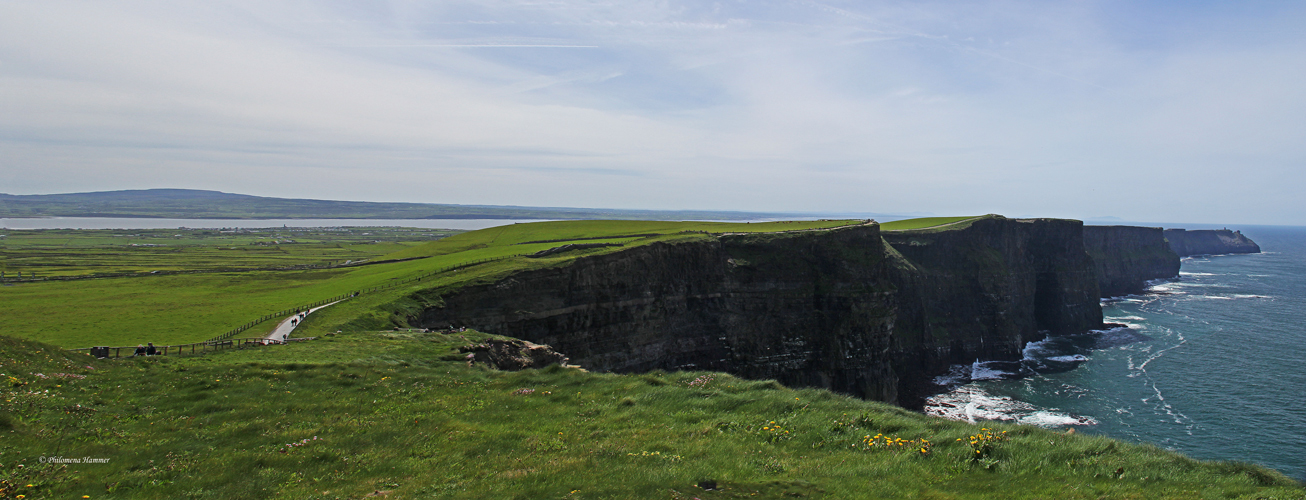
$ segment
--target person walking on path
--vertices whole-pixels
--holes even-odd
[[[332,305],[338,302],[337,301],[303,311],[296,311],[293,315],[279,323],[274,330],[264,337],[267,340],[280,343],[288,342],[289,334],[298,326],[304,322],[309,314],[318,310]]]

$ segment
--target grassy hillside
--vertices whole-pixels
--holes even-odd
[[[186,358],[106,360],[71,355],[50,345],[0,337],[0,434],[0,498],[288,498],[301,499],[372,498],[701,498],[970,498],[1149,499],[1306,498],[1306,490],[1276,472],[1247,464],[1198,462],[1158,448],[1020,426],[967,424],[938,419],[818,390],[790,390],[770,381],[748,381],[713,373],[592,374],[560,367],[509,373],[468,366],[455,348],[486,337],[478,333],[358,332],[299,344]],[[100,463],[41,464],[49,456],[100,458]]]
[[[359,267],[145,276],[68,281],[21,283],[0,288],[0,333],[45,341],[65,347],[87,347],[95,345],[133,345],[148,341],[163,345],[202,341],[267,314],[351,292],[364,292],[360,297],[331,307],[300,330],[306,335],[343,329],[388,327],[396,307],[404,307],[402,298],[416,291],[490,280],[511,272],[563,264],[579,256],[613,252],[636,245],[706,237],[704,233],[789,231],[843,226],[861,221],[824,221],[747,223],[612,221],[566,221],[509,225],[463,233],[375,258],[375,260],[417,259]],[[609,243],[624,245],[574,250],[539,259],[524,256],[568,244]],[[208,265],[223,261],[224,252],[210,250]],[[251,337],[272,329],[274,320],[249,331]]]

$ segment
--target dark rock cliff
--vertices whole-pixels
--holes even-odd
[[[976,360],[1020,360],[1026,343],[1044,338],[1048,334],[1075,334],[1102,327],[1102,316],[1093,262],[1085,251],[1081,221],[1046,219],[1021,220],[989,215],[960,229],[889,231],[883,233],[899,294],[897,316],[892,345],[895,369],[901,376],[901,403],[912,408],[936,389],[930,382],[931,376],[946,372],[950,365],[971,363]]]
[[[579,365],[595,371],[635,372],[656,369],[695,369],[724,371],[751,378],[773,378],[790,385],[821,387],[878,400],[915,405],[934,389],[928,382],[955,363],[1020,358],[1025,343],[1052,334],[1078,333],[1102,326],[1093,264],[1084,250],[1081,222],[1062,220],[1015,220],[989,215],[958,230],[881,233],[875,224],[831,230],[776,234],[722,235],[675,243],[657,243],[571,261],[558,267],[517,273],[492,284],[465,287],[449,293],[434,291],[416,297],[431,305],[409,322],[426,327],[462,326],[550,345]]]
[[[878,225],[870,224],[842,229],[780,234],[726,235],[676,243],[655,243],[604,255],[580,258],[558,268],[521,272],[491,285],[467,287],[439,298],[413,322],[429,327],[462,326],[550,345],[584,368],[600,371],[630,372],[657,369],[695,369],[724,371],[751,378],[773,378],[787,384],[827,388],[881,401],[896,401],[897,377],[888,359],[896,298],[888,279]]]
[[[1222,230],[1200,230],[1164,229],[1164,235],[1171,247],[1180,257],[1196,255],[1210,255],[1244,253],[1261,253],[1258,245],[1238,231]]]
[[[1168,244],[1161,228],[1125,226],[1084,226],[1085,249],[1095,262],[1097,283],[1102,297],[1115,297],[1141,292],[1149,280],[1172,278],[1178,275],[1180,267],[1180,257]]]

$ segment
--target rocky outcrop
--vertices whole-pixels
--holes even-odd
[[[562,354],[555,351],[549,346],[513,339],[492,339],[480,343],[460,348],[461,352],[468,354],[467,358],[469,366],[480,363],[502,370],[513,371],[532,368],[543,368],[553,364],[567,365],[569,358]]]
[[[464,287],[448,294],[436,291],[417,297],[432,305],[410,321],[428,327],[462,326],[550,345],[588,370],[630,372],[658,369],[695,369],[725,371],[749,378],[772,378],[791,385],[821,387],[887,402],[897,400],[898,377],[888,357],[895,310],[895,294],[886,267],[878,225],[869,224],[833,230],[789,233],[700,236],[678,242],[648,244],[605,255],[578,258],[559,267],[521,272],[491,284]]]
[[[1171,249],[1161,228],[1124,226],[1084,226],[1085,249],[1094,261],[1098,287],[1103,298],[1120,296],[1142,292],[1146,287],[1149,280],[1172,278],[1178,276],[1180,265],[1180,256]]]
[[[883,232],[899,293],[892,347],[896,372],[904,374],[900,388],[901,403],[912,408],[936,389],[929,380],[955,364],[968,364],[976,360],[1020,360],[1026,343],[1053,334],[1073,334],[1103,327],[1098,288],[1092,260],[1085,251],[1081,221],[1046,219],[1011,219],[989,215],[959,227]]]
[[[1258,245],[1239,231],[1223,230],[1200,230],[1164,229],[1164,235],[1173,250],[1181,257],[1196,255],[1240,254],[1253,253],[1261,253]]]

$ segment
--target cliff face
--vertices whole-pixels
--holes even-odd
[[[1180,257],[1196,255],[1211,255],[1241,253],[1260,253],[1260,249],[1257,244],[1237,231],[1223,230],[1200,230],[1166,229],[1164,235],[1171,247]]]
[[[730,235],[679,243],[656,243],[605,255],[578,259],[563,267],[518,273],[493,285],[466,287],[442,298],[442,306],[427,308],[414,322],[427,327],[463,326],[549,345],[590,370],[626,372],[660,369],[696,369],[724,371],[751,378],[773,378],[787,384],[827,388],[881,401],[896,401],[897,378],[887,357],[894,318],[895,294],[888,278],[877,224],[842,229],[784,234]]]
[[[580,258],[556,268],[517,273],[494,284],[466,287],[427,301],[433,305],[409,322],[426,327],[464,326],[550,345],[590,370],[628,372],[664,369],[720,370],[751,378],[774,378],[786,384],[827,388],[868,398],[913,405],[932,391],[929,381],[956,363],[1020,358],[1024,344],[1050,333],[1078,333],[1102,326],[1093,264],[1084,250],[1081,222],[1060,220],[1014,220],[990,216],[958,230],[881,233],[875,224],[833,230],[778,234],[724,235],[693,241],[645,245],[605,255]]]
[[[1044,219],[1018,220],[992,216],[972,222],[966,229],[897,231],[883,232],[898,289],[898,314],[892,344],[896,372],[918,374],[901,380],[902,404],[913,406],[934,390],[928,375],[944,373],[950,365],[969,363],[975,360],[1020,360],[1025,344],[1051,334],[1072,334],[1102,327],[1102,316],[1093,262],[1085,251],[1081,221]]]
[[[1180,268],[1180,256],[1171,249],[1161,228],[1122,226],[1084,226],[1085,248],[1096,264],[1096,277],[1102,297],[1122,296],[1143,291],[1148,280],[1171,278],[1177,276]]]

